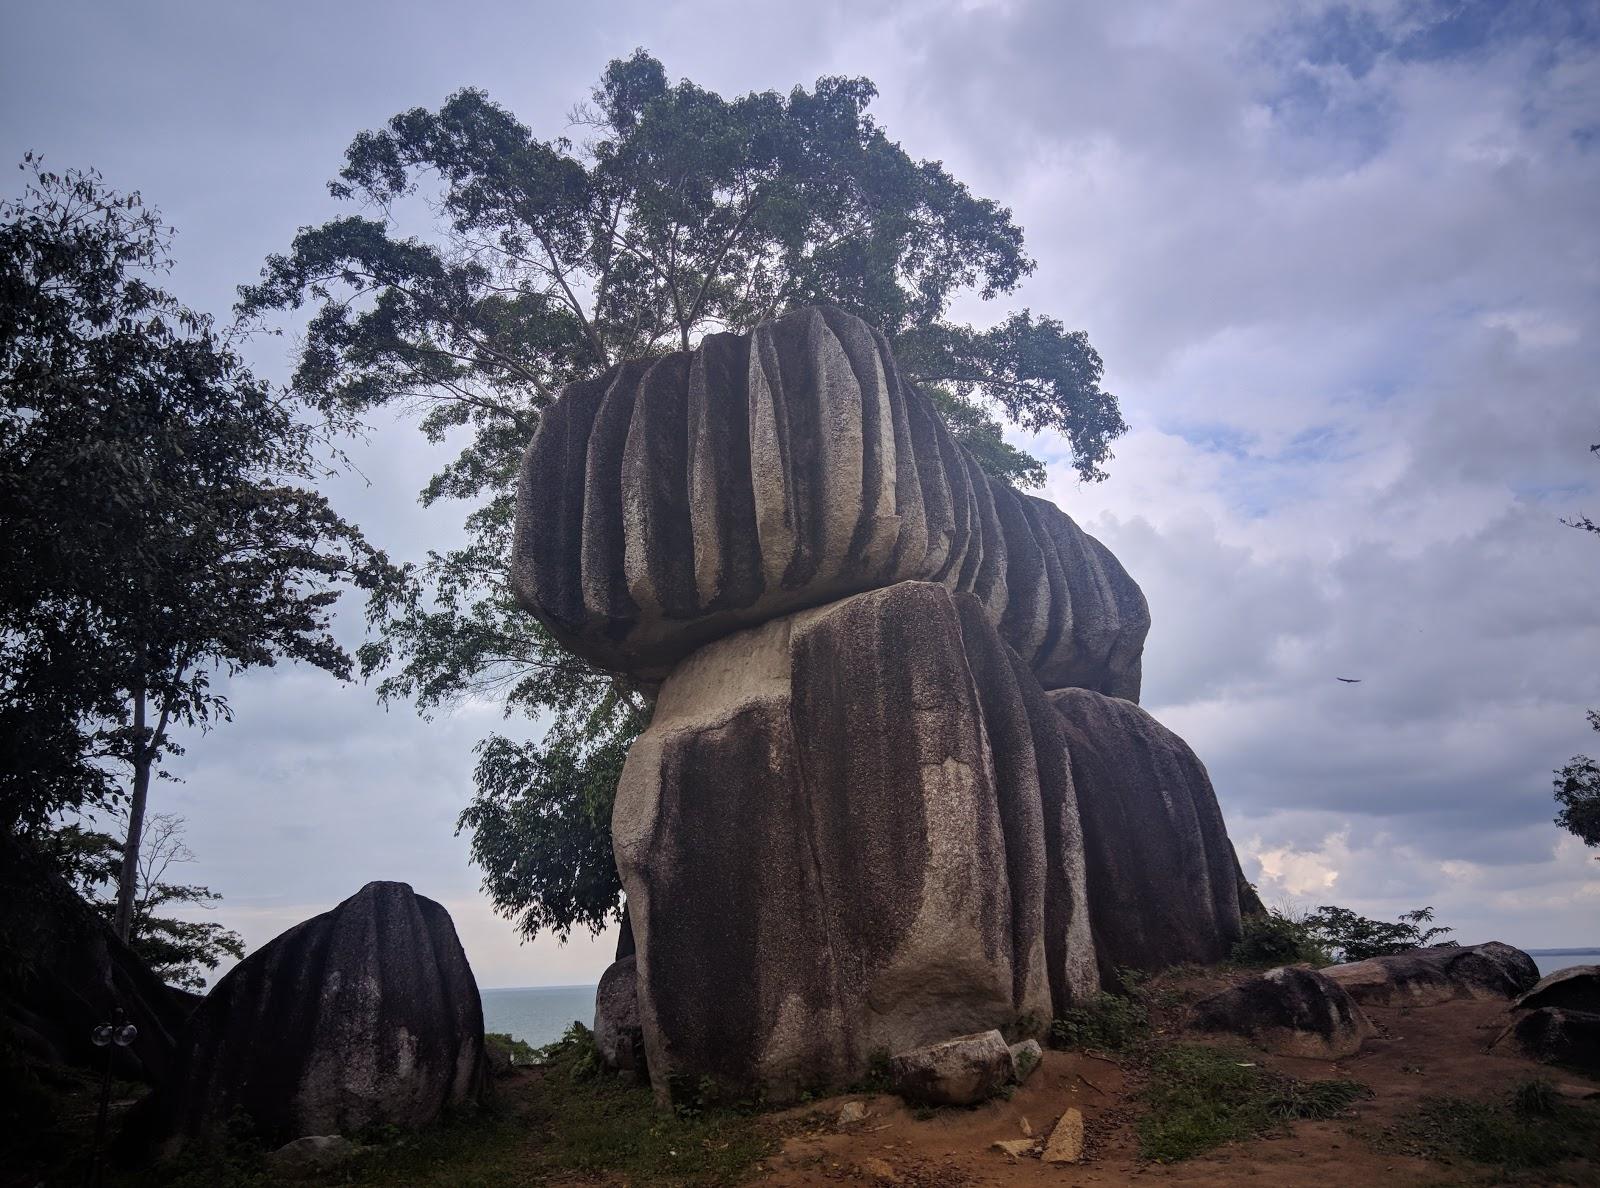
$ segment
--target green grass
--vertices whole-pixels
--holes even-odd
[[[1560,1099],[1548,1082],[1537,1080],[1521,1083],[1500,1098],[1485,1101],[1447,1097],[1429,1098],[1377,1143],[1384,1149],[1435,1160],[1462,1159],[1494,1167],[1509,1177],[1538,1172],[1538,1183],[1563,1182],[1550,1179],[1550,1172],[1569,1160],[1591,1158],[1600,1150],[1600,1108]]]
[[[1101,992],[1083,1005],[1069,1008],[1051,1024],[1049,1039],[1052,1046],[1059,1048],[1091,1049],[1114,1052],[1126,1051],[1143,1041],[1149,1033],[1149,1013],[1141,998]]]
[[[1246,1051],[1180,1043],[1152,1053],[1149,1081],[1140,1095],[1148,1110],[1136,1123],[1142,1157],[1162,1163],[1190,1158],[1228,1142],[1243,1140],[1280,1130],[1288,1122],[1299,1119],[1335,1117],[1367,1091],[1356,1082],[1340,1080],[1305,1082],[1275,1074],[1256,1065]]]

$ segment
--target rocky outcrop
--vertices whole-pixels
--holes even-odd
[[[1583,965],[1561,969],[1546,976],[1513,1003],[1513,1009],[1531,1009],[1554,1007],[1570,1010],[1600,1013],[1600,965]]]
[[[698,646],[798,610],[907,580],[935,582],[972,596],[1045,687],[1081,686],[1136,701],[1149,614],[1142,594],[1110,552],[1054,506],[989,478],[951,437],[926,397],[903,379],[883,336],[847,313],[810,307],[760,325],[749,335],[710,335],[695,350],[617,366],[597,379],[570,385],[542,416],[520,476],[512,578],[517,597],[568,647],[606,669],[657,680]]]
[[[178,1039],[191,1007],[188,994],[170,988],[52,868],[14,838],[0,836],[0,957],[8,965],[0,983],[0,1024],[18,1052],[37,1064],[67,1064],[100,1072],[110,1058],[117,1077],[157,1084],[169,1078],[176,1058]],[[132,1045],[98,1048],[90,1040],[94,1027],[112,1021],[119,1008],[138,1031]]]
[[[1152,971],[1183,962],[1211,963],[1224,959],[1241,934],[1238,865],[1206,769],[1185,742],[1133,703],[1082,689],[1064,689],[1047,694],[1061,722],[1083,831],[1090,914],[1102,979],[1112,985],[1120,968]]]
[[[1355,1055],[1364,1040],[1376,1034],[1374,1024],[1338,983],[1309,968],[1287,967],[1272,970],[1194,1004],[1194,1023],[1199,1030],[1231,1033],[1247,1037],[1264,1049],[1275,1054],[1312,1058],[1337,1059]]]
[[[482,1013],[478,989],[446,910],[400,883],[374,881],[331,910],[290,929],[235,966],[214,988],[191,1019],[174,1082],[154,1095],[133,1125],[154,1133],[168,1153],[192,1142],[211,1140],[236,1112],[248,1116],[260,1141],[272,1146],[303,1136],[348,1133],[379,1124],[411,1129],[431,1123],[446,1109],[476,1102],[485,1084]]]
[[[977,1104],[993,1096],[1014,1079],[1014,1066],[1011,1052],[999,1030],[961,1036],[892,1055],[889,1064],[889,1084],[894,1092],[912,1104],[957,1106]]]
[[[614,962],[603,974],[597,987],[593,1034],[603,1065],[612,1070],[643,1074],[645,1069],[642,1031],[639,1018],[636,955],[630,954]]]
[[[612,835],[637,947],[640,1016],[651,1077],[662,1097],[676,1074],[709,1075],[737,1090],[760,1086],[773,1101],[791,1098],[810,1086],[859,1080],[876,1050],[901,1051],[973,1031],[1039,1029],[1051,1018],[1053,1000],[1074,1001],[1097,988],[1075,804],[1064,756],[1042,764],[1033,740],[1050,736],[1049,704],[971,599],[927,583],[903,583],[779,620],[707,646],[684,662],[662,687],[652,724],[631,750],[617,793]]]
[[[1384,1006],[1397,1005],[1426,1006],[1454,1000],[1481,998],[1515,998],[1533,987],[1539,979],[1537,966],[1525,952],[1497,941],[1473,946],[1440,945],[1323,968],[1320,972],[1341,985],[1358,1003]]]
[[[1510,1049],[1535,1060],[1568,1066],[1591,1074],[1600,1074],[1600,1013],[1545,1006],[1522,1013],[1494,1042],[1493,1049]]]

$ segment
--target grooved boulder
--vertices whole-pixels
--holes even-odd
[[[1241,934],[1239,868],[1206,769],[1185,742],[1133,703],[1082,689],[1062,689],[1048,695],[1064,726],[1085,843],[1090,911],[1103,981],[1111,985],[1119,968],[1153,970],[1185,962],[1210,963],[1224,959]]]
[[[153,1131],[168,1152],[195,1141],[215,1139],[236,1111],[248,1116],[260,1141],[275,1146],[306,1135],[347,1134],[375,1124],[412,1129],[432,1123],[445,1109],[475,1103],[486,1083],[482,1013],[478,989],[446,910],[400,882],[372,882],[333,909],[291,928],[245,959],[219,981],[191,1018],[174,1079],[152,1097],[129,1126]]]
[[[970,595],[1047,688],[1078,685],[1137,700],[1148,613],[1143,594],[1110,552],[1056,507],[989,478],[953,439],[928,399],[903,378],[883,336],[858,319],[833,308],[806,308],[757,326],[749,335],[711,334],[694,350],[617,366],[594,380],[572,384],[542,416],[521,471],[511,579],[517,596],[568,648],[610,670],[656,680],[696,648],[731,632],[864,591],[910,580],[935,582]]]
[[[1371,1020],[1337,983],[1309,968],[1285,967],[1272,970],[1194,1004],[1195,1025],[1202,1030],[1229,1032],[1248,1037],[1269,1052],[1293,1056],[1335,1059],[1355,1055],[1364,1040],[1377,1032]]]
[[[676,1075],[709,1076],[738,1091],[760,1087],[776,1101],[816,1085],[849,1083],[866,1073],[874,1051],[900,1051],[978,1030],[1042,1028],[1056,1003],[1075,1001],[1099,987],[1084,892],[1082,845],[1069,771],[1049,703],[971,598],[928,583],[904,583],[784,618],[707,646],[682,663],[662,688],[652,724],[631,750],[617,792],[612,834],[637,948],[640,1017],[651,1078],[663,1097]]]
[[[1368,1004],[1425,1006],[1459,999],[1482,998],[1515,998],[1532,988],[1539,980],[1537,966],[1529,955],[1499,941],[1472,946],[1438,945],[1323,968],[1322,973],[1342,985],[1355,1001]]]

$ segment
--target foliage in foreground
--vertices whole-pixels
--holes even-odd
[[[1382,1148],[1433,1160],[1459,1158],[1491,1166],[1509,1174],[1539,1171],[1539,1183],[1564,1182],[1549,1178],[1551,1169],[1569,1160],[1591,1159],[1600,1148],[1600,1110],[1589,1104],[1561,1100],[1548,1082],[1536,1080],[1521,1083],[1502,1096],[1488,1101],[1445,1097],[1430,1097],[1379,1141]]]
[[[1244,1050],[1181,1043],[1154,1052],[1149,1082],[1140,1095],[1148,1110],[1136,1123],[1141,1156],[1161,1163],[1193,1157],[1222,1144],[1272,1133],[1293,1120],[1335,1117],[1368,1092],[1362,1084],[1347,1080],[1302,1081],[1265,1070]]]
[[[1136,994],[1123,995],[1102,991],[1083,1004],[1068,1008],[1052,1023],[1049,1034],[1051,1045],[1058,1048],[1089,1049],[1114,1052],[1126,1051],[1146,1038],[1149,1031],[1149,1015],[1143,999]]]

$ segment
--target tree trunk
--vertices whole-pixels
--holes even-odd
[[[124,842],[115,916],[115,931],[121,940],[128,942],[130,938],[134,903],[137,893],[138,858],[151,771],[155,749],[146,735],[146,692],[142,685],[135,691],[133,723],[136,738],[133,754],[133,783],[127,835]]]

